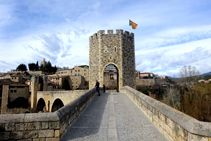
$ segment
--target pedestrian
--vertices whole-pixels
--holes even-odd
[[[103,85],[103,88],[105,94],[105,85]]]
[[[99,88],[100,82],[99,84],[98,80],[96,80],[96,85],[95,86],[98,93],[98,96],[100,96],[100,92]]]

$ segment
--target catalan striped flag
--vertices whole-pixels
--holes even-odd
[[[133,22],[134,21],[129,20],[129,27],[130,25],[133,29],[137,29],[135,28],[139,25]]]

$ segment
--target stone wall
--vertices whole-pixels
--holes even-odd
[[[104,80],[103,78],[104,82],[103,84],[105,85],[106,89],[117,89],[117,79],[110,79],[110,75],[104,75]]]
[[[26,71],[31,75],[40,75],[47,74],[45,72],[41,71]]]
[[[167,139],[171,141],[210,141],[211,139],[211,123],[206,122],[202,122],[195,119],[165,104],[154,99],[127,86],[121,88],[121,92],[122,92],[126,93],[131,100],[141,109],[144,113],[154,124]]]
[[[20,97],[24,98],[28,100],[30,96],[29,91],[29,87],[27,85],[23,84],[12,84],[8,85],[3,85],[3,90],[1,102],[2,103],[1,110],[1,114],[6,114],[17,113],[17,108],[15,109],[8,109],[8,105],[9,103],[14,101],[15,100]]]
[[[105,33],[104,29],[99,31],[89,38],[89,87],[90,89],[94,87],[97,79],[100,83],[100,86],[103,86],[103,78],[105,67],[111,64],[115,66],[117,68],[118,72],[118,85],[120,89],[123,85],[128,85],[134,88],[135,88],[136,83],[135,82],[135,63],[134,34],[126,31],[123,34],[123,30],[116,30],[116,34],[113,34],[113,30],[108,30],[108,34],[105,34]]]
[[[143,86],[151,86],[155,85],[155,79],[142,79],[136,78],[136,87]]]
[[[18,86],[14,87],[16,86],[10,86],[9,89],[9,96],[10,102],[12,102],[19,97],[22,97],[26,99],[29,99],[30,94],[29,93],[29,87],[27,86],[22,87]]]
[[[37,104],[41,97],[45,102],[46,108],[47,111],[51,112],[52,108],[52,106],[54,102],[56,99],[60,99],[63,102],[64,106],[73,101],[87,92],[89,90],[71,90],[67,91],[68,90],[64,91],[38,91],[37,94]],[[50,103],[49,107],[51,108],[49,110],[48,108],[48,103]]]
[[[32,108],[34,112],[35,111],[37,96],[38,86],[39,80],[39,76],[37,76],[33,75],[31,79],[31,98],[30,96],[31,100],[30,99],[31,103],[31,110]]]
[[[124,34],[121,34],[122,42],[122,62],[123,74],[122,72],[123,78],[123,86],[125,86],[127,85],[135,89],[136,87],[136,81],[135,70],[135,53],[134,38],[134,34],[126,31],[125,30]]]
[[[70,83],[69,81],[70,85],[70,89],[72,90],[76,90],[78,88],[82,88],[85,84],[85,78],[83,76],[77,75],[78,76],[73,75],[71,76],[70,77]]]
[[[3,85],[2,97],[1,104],[1,114],[3,114],[7,112],[8,106],[7,108],[8,103],[9,91],[9,85]]]
[[[106,90],[106,93],[110,93],[117,92],[117,90],[113,89],[115,90]]]
[[[42,77],[43,83],[43,91],[47,91],[48,87],[47,88],[48,82],[48,77],[46,76],[40,76],[32,75],[31,84],[31,95],[30,99],[31,97],[30,103],[31,101],[31,108],[33,112],[35,112],[37,104],[37,94],[39,81],[39,77]]]
[[[92,89],[83,95],[53,113],[39,113],[22,114],[4,115],[0,115],[0,140],[4,140],[31,141],[59,141],[60,137],[65,133],[68,127],[72,125],[72,124],[75,120],[80,114],[83,110],[92,100],[96,95],[97,94],[95,89]]]

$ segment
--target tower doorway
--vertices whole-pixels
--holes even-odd
[[[104,70],[103,77],[103,83],[105,86],[106,90],[114,90],[118,91],[119,89],[119,75],[118,70],[116,66],[112,64],[110,64],[106,66]]]

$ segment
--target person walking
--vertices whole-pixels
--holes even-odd
[[[105,94],[105,85],[103,85],[103,88]]]
[[[98,96],[100,96],[99,84],[101,84],[97,81],[99,80],[96,80],[96,85],[95,86],[98,93]]]

